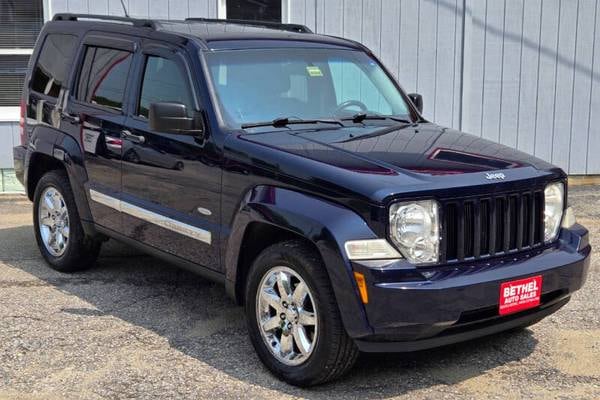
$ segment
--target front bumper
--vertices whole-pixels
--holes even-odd
[[[590,250],[586,228],[577,225],[571,229],[563,229],[559,241],[551,246],[497,258],[451,266],[419,268],[400,262],[378,269],[369,268],[364,264],[353,263],[353,269],[365,274],[368,283],[369,301],[365,308],[369,323],[373,330],[372,334],[354,339],[360,350],[369,352],[414,351],[458,342],[534,323],[557,310],[568,302],[570,295],[583,285],[588,274]],[[541,303],[538,307],[505,316],[498,315],[500,283],[542,274],[543,279]]]

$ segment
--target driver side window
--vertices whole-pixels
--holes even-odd
[[[330,70],[336,97],[337,104],[339,105],[347,101],[357,100],[365,105],[369,111],[385,115],[389,115],[393,114],[391,106],[373,83],[368,74],[355,63],[344,60],[330,60],[328,64]],[[360,111],[357,107],[355,111]],[[352,105],[349,109],[353,109]]]
[[[148,119],[149,108],[151,103],[160,102],[174,102],[181,103],[187,106],[188,112],[194,109],[192,98],[188,82],[189,82],[175,61],[161,57],[155,56],[147,56],[137,114]]]

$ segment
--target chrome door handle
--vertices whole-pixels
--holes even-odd
[[[129,130],[122,130],[121,133],[122,137],[135,143],[141,144],[145,143],[145,137],[141,135],[136,135],[132,134]]]

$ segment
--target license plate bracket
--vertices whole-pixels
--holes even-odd
[[[539,306],[540,302],[542,287],[542,275],[530,277],[501,283],[499,297],[499,315],[505,315],[510,314]]]

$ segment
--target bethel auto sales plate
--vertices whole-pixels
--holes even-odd
[[[542,275],[533,277],[501,283],[500,290],[499,314],[504,315],[513,313],[538,306],[540,304],[540,300],[542,285]]]

